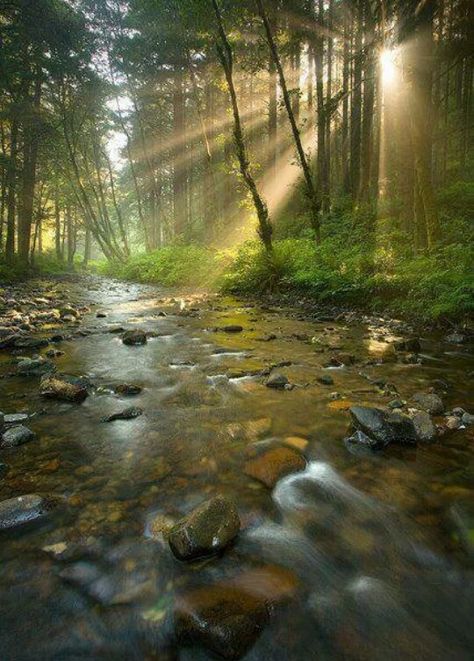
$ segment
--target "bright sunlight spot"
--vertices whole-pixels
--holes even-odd
[[[385,49],[381,51],[380,58],[382,77],[382,82],[385,87],[393,85],[397,77],[397,51],[392,49]]]

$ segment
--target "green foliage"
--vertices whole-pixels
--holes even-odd
[[[55,276],[63,274],[67,271],[67,267],[65,263],[57,258],[54,252],[48,252],[41,255],[36,255],[34,263],[27,267],[17,259],[11,264],[7,264],[3,257],[0,263],[0,282],[12,282],[25,279],[29,277],[42,276]]]
[[[401,256],[382,245],[370,251],[360,243],[343,241],[339,238],[327,238],[319,248],[310,239],[288,239],[275,242],[273,258],[269,260],[257,242],[251,242],[242,246],[224,279],[224,289],[236,293],[252,293],[267,289],[293,289],[309,295],[319,301],[358,306],[373,311],[387,311],[420,321],[434,321],[470,315],[474,312],[474,274],[472,270],[474,251],[469,244],[452,244],[429,256]]]
[[[124,279],[146,283],[156,283],[168,286],[180,285],[206,288],[215,287],[226,260],[224,255],[199,246],[168,246],[146,254],[142,254],[132,257],[126,263],[114,262],[102,262],[96,265],[97,270],[103,274]]]

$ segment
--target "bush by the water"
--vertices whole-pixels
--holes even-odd
[[[470,244],[450,244],[429,255],[412,256],[383,247],[365,248],[358,242],[349,242],[336,237],[327,237],[319,247],[309,238],[275,240],[273,254],[268,257],[258,241],[249,242],[232,252],[215,251],[197,246],[171,246],[131,258],[126,264],[102,263],[97,267],[101,273],[129,280],[173,286],[190,286],[203,289],[219,289],[229,293],[255,294],[271,291],[295,290],[320,301],[358,306],[371,311],[385,311],[422,321],[433,321],[470,315],[474,312],[474,274],[472,268],[474,251]]]

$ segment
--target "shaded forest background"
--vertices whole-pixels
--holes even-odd
[[[321,299],[380,308],[428,319],[458,318],[472,313],[474,294],[473,258],[474,168],[472,137],[474,13],[471,0],[252,0],[240,2],[219,0],[0,0],[0,270],[5,279],[31,270],[56,271],[91,264],[113,275],[174,285],[218,286],[235,291],[294,288]]]

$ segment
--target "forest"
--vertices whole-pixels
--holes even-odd
[[[382,661],[466,661],[472,658],[474,586],[474,142],[474,0],[0,0],[0,661]]]
[[[1,126],[0,195],[0,247],[4,274],[21,272],[30,267],[60,269],[103,261],[102,271],[174,284],[186,282],[241,291],[282,286],[307,291],[314,297],[352,303],[369,298],[374,306],[438,320],[472,313],[472,217],[474,210],[472,130],[473,54],[472,4],[467,0],[416,1],[354,0],[245,2],[112,0],[3,0],[0,15]]]

